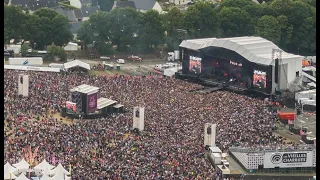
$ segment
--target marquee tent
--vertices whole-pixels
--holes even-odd
[[[42,170],[41,173],[42,175],[46,175],[51,176],[49,175],[54,175],[53,171],[47,168],[47,169]]]
[[[60,172],[59,174],[55,174],[52,178],[49,179],[52,180],[70,180],[71,178],[65,175],[63,175],[65,174]]]
[[[40,179],[43,180],[51,180],[51,178],[47,175],[43,175],[43,177],[42,175]]]
[[[17,170],[17,169],[13,167],[7,162],[4,166],[4,178],[5,180],[8,179],[14,179],[18,178],[13,174],[18,171]]]
[[[18,172],[27,172],[30,166],[28,162],[24,159],[21,160],[21,161],[15,164],[12,165],[17,168]]]
[[[60,162],[57,167],[51,170],[52,173],[55,174],[61,174],[70,175],[70,173],[66,170],[65,169]]]
[[[44,159],[41,163],[34,167],[34,170],[37,171],[42,171],[46,169],[53,169],[54,167],[55,166],[51,165]]]
[[[12,166],[7,162],[4,166],[4,170],[6,171],[7,170],[9,172],[15,173],[16,175],[17,171],[17,168],[16,168]]]
[[[71,62],[64,63],[64,67],[66,71],[67,70],[74,67],[81,67],[85,69],[90,70],[90,66],[89,64],[78,60],[73,60],[75,61],[69,61]]]
[[[19,177],[16,178],[16,180],[29,180],[22,172]]]

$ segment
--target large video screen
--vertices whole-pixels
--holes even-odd
[[[264,88],[265,90],[266,86],[266,80],[267,82],[266,76],[266,72],[258,70],[254,70],[253,77],[253,87],[260,88],[258,89]]]
[[[192,56],[190,56],[189,65],[189,69],[190,73],[196,74],[200,74],[201,72],[201,61],[202,59],[198,57]]]

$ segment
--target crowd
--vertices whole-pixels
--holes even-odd
[[[30,146],[33,150],[39,147],[35,162],[41,162],[44,158],[55,165],[60,161],[65,168],[72,167],[72,179],[164,179],[212,179],[215,175],[215,170],[204,158],[203,136],[204,124],[208,122],[217,123],[217,136],[216,143],[225,153],[230,146],[239,146],[266,145],[283,142],[271,135],[273,124],[273,114],[266,107],[264,101],[225,91],[219,91],[207,94],[200,94],[190,91],[202,87],[182,80],[159,78],[154,78],[93,76],[86,73],[72,73],[66,74],[46,72],[21,72],[14,70],[4,70],[4,83],[5,137],[4,142],[5,148],[4,161],[11,163],[16,163],[20,160],[22,149]],[[68,123],[60,121],[60,119],[51,115],[60,111],[68,98],[69,89],[82,84],[86,84],[100,87],[100,96],[110,98],[117,101],[125,106],[129,112],[113,117],[91,120],[72,120]],[[138,135],[131,132],[133,106],[145,106],[146,115],[145,120],[145,130]],[[18,77],[20,73],[28,74],[30,79],[29,98],[18,97]]]

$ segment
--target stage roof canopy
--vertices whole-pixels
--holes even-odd
[[[181,47],[196,51],[200,51],[202,49],[210,47],[218,47],[228,49],[237,53],[251,62],[252,62],[264,65],[274,65],[272,58],[272,49],[281,49],[270,41],[260,37],[248,36],[244,36],[246,37],[224,38],[219,39],[217,38],[195,39],[185,40],[180,44],[180,48]],[[302,61],[303,57],[298,55],[290,54],[282,51],[282,63],[285,64],[290,61]]]
[[[99,109],[99,110],[109,106],[115,103],[117,103],[117,101],[112,100],[105,98],[102,97],[98,99],[97,102],[97,109]]]
[[[97,87],[84,84],[81,85],[76,87],[70,90],[72,92],[78,92],[86,94],[90,94],[98,92],[99,88]]]
[[[78,60],[75,60],[70,62],[64,63],[64,67],[66,70],[74,67],[80,67],[84,68],[88,70],[90,70],[90,66],[89,64]]]

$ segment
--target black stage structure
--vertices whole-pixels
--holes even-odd
[[[66,101],[65,109],[62,112],[62,116],[66,116],[75,119],[79,118],[89,119],[93,119],[101,117],[106,117],[113,114],[118,114],[124,112],[124,106],[120,104],[113,100],[101,97],[98,97],[99,88],[89,85],[83,84],[70,90],[71,94],[70,95],[70,101]]]
[[[180,45],[182,52],[182,73],[176,73],[176,78],[184,79],[202,84],[206,86],[214,87],[218,87],[244,93],[255,94],[258,96],[263,95],[269,95],[280,89],[285,89],[292,80],[296,78],[296,70],[290,71],[286,71],[291,64],[289,64],[289,60],[299,62],[300,56],[293,55],[285,53],[278,49],[278,47],[271,42],[259,37],[250,37],[253,42],[245,47],[241,47],[242,43],[249,37],[240,37],[235,39],[240,43],[231,43],[231,41],[225,40],[222,42],[229,43],[230,48],[220,45],[211,45],[209,44],[217,40],[216,38],[188,40],[183,41]],[[285,54],[288,61],[282,61],[282,54]],[[243,54],[254,57],[249,61]],[[293,73],[294,71],[294,77],[286,77]],[[237,46],[237,51],[233,50],[235,45]],[[256,54],[250,52],[254,49]],[[280,65],[286,66],[287,69],[283,68]],[[262,54],[263,58],[257,57]],[[257,62],[252,61],[254,58]],[[281,80],[281,84],[277,80]],[[247,49],[251,47],[252,49]],[[267,58],[266,56],[271,56]]]

